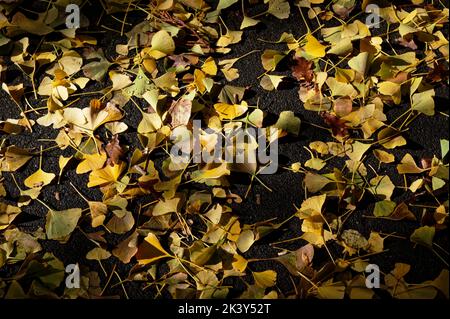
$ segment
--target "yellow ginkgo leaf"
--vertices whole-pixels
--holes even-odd
[[[83,157],[83,161],[79,163],[79,164],[76,169],[76,173],[78,174],[82,174],[95,170],[102,168],[107,159],[107,156],[105,152],[100,152],[102,153],[88,154],[84,155]]]
[[[253,276],[255,281],[255,284],[260,287],[263,288],[273,287],[274,286],[276,282],[277,274],[274,270],[265,270],[267,271],[257,272],[253,272]]]
[[[139,134],[143,134],[156,132],[157,130],[161,128],[162,124],[162,121],[160,117],[157,113],[142,113],[143,117],[139,125],[138,126],[137,130]]]
[[[71,107],[65,109],[63,115],[65,120],[69,123],[73,125],[78,129],[89,134],[91,134],[98,128],[104,124],[110,122],[119,121],[123,116],[122,112],[112,103],[107,103],[106,107],[98,112],[91,112],[91,108],[89,107],[82,109]]]
[[[237,271],[242,273],[246,270],[248,263],[248,261],[243,257],[237,254],[236,253],[233,257],[233,261],[232,263],[233,269]]]
[[[214,168],[208,169],[199,170],[192,173],[192,179],[198,181],[206,179],[216,179],[221,177],[225,175],[230,175],[230,171],[227,166],[229,165],[225,162]]]
[[[400,165],[399,163],[397,166],[397,170],[399,174],[418,174],[423,173],[424,169],[418,167],[413,157],[408,153],[402,158]]]
[[[152,52],[151,56],[152,56],[158,59],[174,52],[175,48],[175,44],[172,38],[168,32],[164,30],[159,31],[153,35],[151,42],[151,46]]]
[[[65,242],[76,227],[83,211],[79,208],[75,208],[62,211],[49,210],[46,217],[46,223],[45,227],[47,236],[48,239],[52,239],[59,240]]]
[[[395,161],[395,156],[385,151],[376,149],[373,152],[376,158],[382,163],[391,163]]]
[[[313,56],[314,58],[318,58],[326,56],[325,55],[325,49],[326,47],[321,44],[315,37],[310,34],[308,34],[307,36],[306,34],[306,39],[307,43],[305,44],[304,48],[307,54]]]
[[[355,161],[360,161],[363,156],[365,153],[371,146],[370,144],[365,144],[358,141],[357,141],[352,144],[352,150],[346,154],[350,157],[349,158]]]
[[[247,103],[244,101],[240,104],[239,104],[216,103],[214,106],[215,110],[219,113],[219,116],[221,120],[226,119],[231,120],[242,115],[247,111],[248,107]]]
[[[64,169],[73,157],[71,156],[69,157],[65,157],[61,155],[59,158],[59,167],[60,171],[59,174],[59,178],[60,178]]]
[[[307,217],[308,217],[312,214],[321,214],[322,209],[323,205],[324,204],[326,199],[326,194],[322,195],[314,196],[310,197],[304,201],[303,202],[300,209],[298,213],[300,218]]]
[[[105,186],[117,182],[122,173],[126,169],[126,164],[123,162],[120,163],[113,166],[107,164],[105,168],[93,171],[90,175],[89,180],[88,187]]]
[[[93,201],[89,201],[88,203],[91,215],[91,220],[92,218],[91,224],[93,228],[103,225],[103,224],[105,220],[108,209],[107,205],[102,202]]]
[[[98,261],[108,259],[110,256],[111,258],[111,253],[104,249],[100,247],[96,247],[88,252],[86,255],[86,259],[91,260],[96,260]]]
[[[163,258],[167,258],[171,256],[161,245],[158,239],[155,234],[149,233],[142,243],[139,246],[136,255],[137,260],[139,265],[146,265],[154,262]]]
[[[51,183],[56,176],[55,174],[46,172],[41,169],[38,169],[35,173],[31,175],[24,181],[24,185],[29,188],[39,188],[47,185]]]
[[[2,171],[13,172],[17,170],[27,163],[33,156],[26,150],[19,148],[15,146],[8,146],[4,155],[4,159],[1,163],[0,167]]]
[[[0,201],[0,230],[6,229],[16,217],[17,215],[21,213],[21,209],[18,207],[11,205],[9,205]]]
[[[263,53],[261,57],[261,61],[264,69],[267,71],[274,71],[280,61],[285,57],[285,54],[276,50],[268,49],[263,52]]]
[[[196,69],[194,72],[194,82],[193,82],[195,86],[200,93],[204,93],[206,89],[205,82],[206,77],[205,73],[201,70]]]
[[[230,67],[232,68],[225,68],[221,69],[222,72],[227,80],[228,81],[230,82],[238,78],[239,78],[239,73],[238,69],[234,68]]]
[[[152,216],[159,216],[164,215],[170,213],[174,213],[178,211],[179,201],[180,203],[180,198],[172,198],[174,199],[169,199],[165,200],[163,199],[157,203],[154,207],[152,212]]]
[[[254,26],[260,22],[260,21],[247,16],[244,16],[243,20],[241,24],[240,29],[241,30],[248,27]]]
[[[206,74],[214,76],[217,74],[217,66],[213,58],[212,57],[208,57],[204,63],[202,67],[202,71]]]

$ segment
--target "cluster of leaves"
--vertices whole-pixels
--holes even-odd
[[[436,116],[433,84],[446,82],[445,71],[448,65],[448,42],[441,30],[448,22],[448,9],[419,3],[403,8],[392,6],[380,9],[379,14],[387,24],[387,36],[372,36],[370,28],[351,14],[357,6],[356,1],[338,0],[325,4],[323,0],[297,1],[294,6],[285,0],[264,0],[265,11],[253,16],[246,15],[245,1],[241,1],[243,17],[240,30],[229,30],[220,14],[239,0],[223,0],[210,4],[202,0],[101,0],[104,12],[120,22],[120,34],[126,36],[126,43],[116,45],[114,58],[106,56],[94,37],[80,29],[66,29],[63,20],[66,1],[49,1],[44,11],[31,18],[24,14],[18,1],[0,5],[0,50],[9,54],[8,61],[2,61],[0,72],[5,75],[10,67],[19,69],[29,81],[13,85],[2,82],[2,87],[19,110],[19,118],[1,121],[0,173],[12,177],[20,194],[14,202],[10,201],[4,186],[0,182],[0,268],[20,263],[20,271],[0,281],[0,295],[9,298],[30,297],[97,298],[102,296],[115,275],[126,296],[126,281],[142,282],[158,296],[168,294],[174,298],[226,298],[230,292],[230,279],[239,279],[246,283],[242,298],[315,297],[324,298],[374,298],[375,292],[365,286],[364,271],[370,255],[384,253],[384,240],[389,237],[428,247],[446,264],[433,239],[436,232],[447,228],[448,200],[440,201],[435,194],[448,186],[448,140],[442,140],[442,153],[421,161],[420,167],[409,153],[397,165],[398,173],[405,176],[405,185],[394,185],[388,175],[371,174],[363,163],[371,152],[383,166],[395,162],[395,156],[388,151],[405,145],[408,126],[419,116]],[[235,63],[247,55],[231,59],[220,58],[242,40],[246,28],[256,28],[264,15],[286,20],[295,6],[299,11],[309,31],[298,39],[284,32],[277,42],[287,44],[287,51],[265,50],[260,58],[264,71],[260,83],[265,90],[275,90],[288,76],[275,74],[280,61],[290,59],[292,63],[292,77],[299,82],[299,96],[305,110],[316,112],[324,120],[333,142],[316,141],[309,145],[310,160],[305,163],[293,163],[289,169],[303,175],[307,197],[292,217],[277,224],[271,220],[252,224],[243,224],[230,206],[242,202],[240,195],[233,193],[228,178],[233,172],[248,174],[252,181],[262,182],[258,176],[265,164],[193,163],[193,149],[187,153],[189,161],[180,163],[169,153],[173,142],[189,141],[193,134],[192,119],[200,119],[205,126],[235,141],[240,127],[273,128],[276,133],[265,136],[268,144],[288,135],[298,136],[301,120],[289,111],[282,112],[275,123],[270,123],[263,111],[245,100],[247,88],[218,81],[223,76],[228,83],[240,77]],[[431,196],[438,205],[424,208],[421,226],[408,238],[373,231],[368,239],[355,230],[345,228],[345,223],[367,195],[376,199],[372,217],[393,220],[416,219],[406,201],[398,204],[391,199],[396,188],[411,193],[411,197]],[[261,260],[244,257],[255,242],[280,229],[293,218],[301,220],[303,246],[293,251],[282,249],[278,256],[265,259],[279,261],[299,283],[292,294],[277,290],[277,271],[253,271],[251,265]],[[43,252],[40,241],[57,241],[63,245],[69,241],[75,229],[79,229],[94,248],[87,253],[86,260],[97,261],[107,279],[102,289],[98,273],[82,266],[82,289],[63,289],[64,266],[53,254]],[[58,211],[42,200],[42,193],[50,184],[59,183],[72,164],[77,175],[88,174],[87,187],[101,190],[103,200],[95,201],[71,184],[87,205]],[[404,280],[410,265],[397,263],[391,273],[385,275],[383,288],[396,298],[433,298],[439,295],[448,296],[448,270],[444,269],[437,278],[419,285],[411,285]],[[52,147],[70,151],[70,156],[61,156],[53,172],[43,170],[46,149],[28,149],[9,144],[7,137],[33,131],[35,125],[47,127],[56,132]],[[13,222],[25,208],[36,202],[46,207],[45,226],[32,232],[18,228]],[[212,155],[218,136],[202,129],[200,136],[202,152]],[[108,272],[101,262],[109,259],[132,266],[126,279],[121,278],[114,268]],[[22,181],[15,181],[15,173],[25,167],[35,157],[39,157],[39,167]],[[393,122],[388,122],[384,107],[395,107],[408,102],[409,109]],[[316,249],[325,249],[330,255],[331,262],[313,267],[313,256]],[[259,148],[254,139],[240,144],[234,142],[230,153],[245,152]],[[322,172],[332,158],[345,158],[345,168]],[[129,147],[123,143],[123,135],[131,132],[139,139],[140,147]],[[126,21],[131,11],[146,13],[144,20],[130,26]],[[410,49],[398,55],[388,36],[399,33],[398,44]],[[342,257],[334,258],[327,247],[332,242],[343,247]],[[137,127],[126,125],[127,114],[140,113]],[[121,235],[119,244],[108,243],[106,233]],[[96,82],[107,85],[101,91],[89,92],[89,85]],[[78,100],[84,94],[95,96],[84,107]],[[325,28],[324,22],[334,19],[341,25]],[[425,47],[423,59],[417,56],[416,45]],[[42,37],[38,44],[31,43],[34,36]],[[392,48],[393,54],[385,53],[386,44]],[[314,30],[309,28],[313,21],[319,26]],[[203,186],[203,190],[194,189],[193,184]]]

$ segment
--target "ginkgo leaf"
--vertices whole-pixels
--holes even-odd
[[[0,202],[0,230],[6,229],[21,212],[21,208],[11,205],[9,205],[1,201]]]
[[[64,169],[71,160],[73,158],[72,156],[66,157],[65,157],[62,155],[61,155],[58,162],[60,171],[59,172],[59,176],[61,176]]]
[[[12,19],[11,24],[29,33],[41,36],[51,33],[54,30],[44,22],[45,16],[40,16],[38,20],[34,20],[30,19],[20,12],[17,12]]]
[[[448,298],[448,270],[423,282],[410,282],[418,268],[398,262],[409,250],[444,261],[448,210],[448,139],[434,122],[448,112],[436,105],[448,81],[449,40],[447,35],[448,15],[447,2],[412,0],[409,5],[372,6],[376,0],[321,0],[166,0],[138,1],[132,0],[72,1],[93,13],[81,17],[79,27],[64,26],[64,8],[69,0],[41,1],[28,8],[23,0],[0,0],[0,70],[2,86],[7,98],[0,124],[0,272],[12,280],[0,280],[0,298],[100,298],[112,291],[128,297],[127,284],[141,284],[152,297],[217,299],[326,298],[372,299],[385,296],[397,299]],[[64,263],[44,249],[65,250],[80,246],[90,269],[80,266],[80,289],[64,289]],[[59,212],[48,207],[44,229],[30,227],[36,202],[46,206],[40,199],[53,200],[62,208],[78,194],[86,203]],[[293,158],[278,158],[285,173],[263,179],[269,156],[256,160],[255,153],[269,151],[268,145]],[[379,289],[367,288],[368,265],[384,258],[396,268],[383,272]],[[30,162],[42,142],[39,167],[32,168]],[[294,276],[293,290],[276,286]],[[300,139],[300,113],[308,124]],[[259,51],[259,68],[248,56]],[[278,206],[272,213],[282,220],[271,219],[265,209]],[[295,32],[292,22],[305,26],[305,32]],[[63,176],[75,193],[60,183]],[[58,185],[51,186],[58,166]],[[187,160],[177,162],[176,150]],[[105,36],[88,29],[97,26]],[[417,244],[431,249],[425,255]],[[284,208],[295,205],[294,215]],[[308,244],[294,248],[299,239]],[[102,11],[101,20],[95,18],[96,10]],[[111,18],[119,23],[111,30]],[[429,145],[413,145],[425,139]],[[195,134],[199,122],[205,127]],[[286,231],[294,226],[296,235]],[[291,3],[296,14],[290,17]],[[313,263],[315,252],[321,258]],[[421,266],[419,260],[407,258]]]
[[[196,171],[192,173],[192,179],[198,181],[210,179],[216,179],[226,175],[230,175],[230,171],[227,167],[227,163],[223,163],[218,166],[213,168],[207,169],[207,168],[202,170]]]
[[[326,84],[328,85],[332,92],[331,93],[332,96],[347,96],[351,98],[355,98],[358,94],[353,85],[349,83],[339,82],[336,78],[330,77],[326,79]]]
[[[29,188],[42,188],[42,187],[50,184],[56,176],[54,173],[48,173],[42,170],[43,169],[38,169],[37,171],[24,180],[24,185],[28,187]]]
[[[384,249],[384,239],[386,238],[381,237],[379,233],[371,231],[368,241],[369,245],[368,249],[371,253],[372,252],[378,253],[383,251]]]
[[[71,51],[66,51],[59,60],[58,63],[62,68],[69,76],[79,71],[80,70],[83,63],[83,59],[82,58],[76,51],[70,50]]]
[[[75,229],[81,216],[82,210],[79,208],[67,209],[69,210],[59,211],[51,210],[47,213],[45,229],[46,229],[47,238],[56,240],[65,241]]]
[[[113,215],[111,219],[107,222],[106,227],[108,230],[114,233],[119,234],[123,234],[131,230],[135,224],[135,220],[131,212],[124,210],[113,210]]]
[[[411,234],[410,239],[413,243],[419,244],[425,246],[429,248],[432,248],[433,244],[433,240],[435,235],[435,227],[431,226],[423,226],[418,228]]]
[[[411,183],[411,186],[410,184],[409,190],[414,193],[424,185],[424,180],[422,179],[418,179]]]
[[[249,123],[254,126],[258,127],[262,127],[263,125],[264,113],[263,111],[259,109],[256,109],[250,113],[247,118]]]
[[[325,56],[325,51],[326,47],[321,44],[313,35],[309,34],[307,34],[305,38],[307,42],[306,43],[304,47],[306,53],[314,58],[320,58]]]
[[[133,83],[128,75],[119,72],[111,71],[109,73],[109,77],[112,83],[112,87],[111,90],[116,91],[122,90],[123,89],[129,86]]]
[[[244,15],[244,17],[240,27],[240,30],[242,30],[249,27],[257,25],[260,21]]]
[[[318,196],[313,196],[303,201],[301,207],[299,211],[300,215],[299,215],[301,219],[302,217],[302,213],[306,213],[309,214],[312,210],[312,212],[320,214],[322,210],[322,206],[324,205],[326,199],[326,195],[320,195]]]
[[[106,204],[102,202],[93,201],[89,201],[88,203],[92,220],[91,225],[94,228],[103,225],[104,221],[105,221],[107,212],[108,212],[108,208]]]
[[[101,153],[88,154],[84,154],[82,158],[82,160],[78,165],[76,169],[76,173],[78,174],[82,174],[95,170],[97,170],[103,167],[107,159],[107,155],[106,152],[99,152]]]
[[[408,153],[402,158],[401,163],[397,165],[397,170],[399,174],[418,174],[423,172],[424,170],[418,167],[415,162],[412,156]]]
[[[278,86],[282,81],[284,77],[285,76],[269,75],[264,75],[261,80],[260,83],[261,86],[266,90],[271,91],[278,88]]]
[[[263,288],[267,288],[272,287],[276,284],[277,273],[275,271],[271,270],[265,270],[267,271],[258,272],[254,272],[252,273],[255,281],[255,284]]]
[[[370,57],[368,52],[361,52],[355,57],[354,57],[348,61],[348,65],[354,70],[359,73],[363,75],[365,75],[367,71],[370,64],[369,57]]]
[[[441,157],[444,158],[448,154],[449,150],[449,140],[445,139],[441,139],[440,141],[441,151]]]
[[[157,78],[152,80],[154,84],[157,87],[171,94],[172,97],[176,96],[179,93],[180,89],[178,86],[178,81],[175,72],[167,72]],[[143,93],[148,90],[152,90],[154,86],[153,86],[147,82],[146,82],[148,86],[150,87],[146,89],[141,91]],[[198,72],[204,73],[200,70],[197,69],[193,72],[198,74]],[[136,90],[135,89],[134,95],[139,97]]]
[[[230,44],[234,44],[239,42],[241,41],[243,32],[241,31],[236,31],[228,30],[226,34],[221,36],[217,42],[217,46],[220,47],[226,47],[230,45]]]
[[[396,206],[396,203],[392,201],[388,200],[384,200],[375,203],[374,212],[373,211],[374,216],[379,217],[383,217],[390,216],[393,212]]]
[[[88,252],[86,255],[86,259],[91,260],[96,260],[98,261],[108,259],[110,256],[111,258],[111,253],[104,249],[99,247],[96,247]]]
[[[317,288],[318,297],[322,299],[343,299],[345,294],[345,285],[341,282],[337,282],[333,283],[332,280],[328,280],[330,281],[326,282],[321,286]]]
[[[218,103],[214,104],[214,108],[219,114],[220,119],[222,120],[224,119],[231,120],[242,115],[247,111],[248,107],[247,103],[244,101],[242,101],[241,104],[232,104],[234,105],[223,103]]]
[[[4,153],[4,159],[1,163],[1,170],[7,172],[14,172],[19,169],[34,157],[26,150],[15,146],[9,146]]]
[[[266,49],[263,53],[261,57],[261,60],[263,67],[266,71],[271,71],[275,70],[275,69],[278,64],[285,56],[284,54],[278,51],[269,49]]]
[[[216,64],[213,58],[212,57],[208,57],[210,58],[207,58],[202,66],[202,71],[206,74],[214,76],[217,74],[218,69]]]
[[[239,78],[239,70],[235,68],[222,68],[221,70],[227,80],[228,81],[230,82],[238,78]]]
[[[296,136],[299,134],[301,121],[300,118],[296,117],[294,113],[291,111],[282,111],[280,114],[279,118],[275,124],[274,127],[275,127],[283,131]]]
[[[304,180],[306,188],[312,193],[315,193],[319,191],[327,185],[333,182],[333,181],[328,178],[321,175],[308,172],[305,176],[305,180]]]
[[[84,66],[82,68],[84,75],[92,80],[98,81],[102,81],[106,75],[109,69],[113,64],[106,59],[104,55],[103,51],[101,48],[97,51],[91,51],[86,53],[86,59],[91,60],[98,60],[96,61],[92,61]]]
[[[137,260],[139,265],[146,265],[154,262],[164,258],[171,258],[171,256],[161,245],[156,235],[150,232],[139,246],[136,255]]]
[[[187,125],[191,116],[192,105],[192,101],[186,98],[182,98],[177,101],[174,101],[168,111],[168,112],[171,116],[171,123],[172,127],[176,127],[182,125]]]
[[[434,191],[439,189],[445,186],[446,182],[443,180],[439,178],[433,176],[432,179],[432,188]]]
[[[128,130],[128,125],[123,122],[121,122],[115,121],[117,122],[113,122],[107,123],[105,125],[106,129],[107,129],[114,135],[122,133]]]
[[[255,238],[253,231],[249,230],[244,230],[239,236],[239,237],[236,244],[239,250],[244,253],[252,246],[256,239]]]
[[[391,163],[395,161],[395,159],[394,155],[382,150],[375,149],[373,152],[376,157],[380,162],[385,163]]]
[[[243,99],[246,89],[242,87],[238,87],[229,85],[225,85],[221,90],[218,98],[219,102],[231,104],[235,104],[240,102]]]
[[[269,5],[267,12],[268,13],[278,18],[279,19],[286,19],[289,17],[290,11],[290,7],[289,3],[285,0],[270,0]]]
[[[363,156],[371,146],[370,144],[365,144],[358,141],[356,141],[351,145],[352,147],[352,151],[347,153],[348,157],[354,161],[360,161]]]
[[[306,267],[310,265],[313,260],[314,256],[314,248],[312,244],[308,244],[301,247],[295,251],[280,256],[275,259],[287,268],[286,269],[293,275],[298,277],[298,272],[302,272]]]
[[[431,116],[435,114],[435,106],[434,99],[435,93],[434,89],[432,89],[420,93],[416,93],[412,95],[412,100],[411,109],[418,111],[426,115]]]
[[[132,257],[136,254],[138,250],[137,246],[138,240],[138,234],[137,232],[133,232],[129,237],[125,239],[117,245],[117,246],[112,252],[114,256],[115,256],[124,263],[126,264],[130,262]]]
[[[395,188],[395,186],[387,175],[381,176],[383,175],[379,175],[370,180],[370,183],[371,187],[367,188],[371,193],[377,196],[383,196],[384,198],[389,200],[391,197]]]
[[[311,168],[317,170],[321,170],[326,164],[327,163],[323,160],[322,159],[313,157],[305,162],[305,167]]]
[[[406,141],[404,137],[400,135],[398,131],[391,127],[389,127],[382,129],[378,134],[378,140],[380,141],[381,145],[387,149],[393,149],[400,146],[406,145]]]
[[[67,122],[76,126],[77,128],[82,130],[89,134],[91,134],[101,126],[106,123],[121,120],[124,114],[112,103],[107,103],[105,108],[96,113],[92,112],[90,106],[83,109],[75,108],[68,108],[64,109],[64,118]]]
[[[233,261],[232,265],[235,270],[241,273],[244,273],[247,267],[248,263],[248,261],[244,258],[241,256],[237,254],[236,253],[233,257]]]
[[[191,261],[195,263],[196,265],[201,266],[205,265],[212,257],[217,250],[217,246],[215,245],[209,245],[211,246],[202,247],[204,246],[198,247],[192,246],[191,249]]]
[[[126,168],[126,164],[123,162],[112,166],[107,164],[104,168],[92,171],[89,176],[89,180],[88,187],[104,186],[118,182],[121,175]]]
[[[163,82],[165,78],[160,78],[159,80],[155,79],[152,81],[147,76],[142,68],[139,68],[138,74],[134,80],[131,85],[128,85],[129,79],[126,75],[126,78],[122,77],[118,79],[118,89],[124,86],[123,92],[130,97],[133,96],[140,98],[144,97],[145,94],[156,89],[155,85],[162,87],[162,84],[155,84],[152,82],[157,81]],[[172,75],[167,73],[166,78]]]
[[[403,202],[399,204],[395,207],[395,208],[391,215],[389,215],[388,219],[393,220],[403,220],[403,219],[415,221],[416,219],[415,215],[410,211],[407,204]]]
[[[161,128],[162,124],[162,121],[160,117],[157,113],[142,113],[143,118],[142,119],[138,126],[137,131],[141,134],[152,133],[156,131]]]
[[[152,49],[145,53],[147,53],[151,56],[157,59],[161,58],[174,52],[175,48],[175,44],[172,38],[168,32],[164,30],[160,30],[153,35],[151,42],[151,48]]]
[[[394,82],[386,81],[384,82],[379,83],[378,88],[379,93],[380,93],[387,96],[393,100],[395,104],[400,104],[401,100],[401,88],[400,84]]]
[[[448,286],[449,278],[449,273],[448,269],[443,269],[437,278],[433,280],[432,285],[434,287],[442,292],[447,299],[449,298],[449,284]]]
[[[178,212],[180,200],[180,198],[171,198],[173,199],[162,200],[157,203],[153,208],[152,213],[153,216],[158,216],[170,213],[174,213]]]
[[[235,3],[239,1],[237,0],[219,0],[218,4],[216,8],[217,11],[225,9],[229,7]]]

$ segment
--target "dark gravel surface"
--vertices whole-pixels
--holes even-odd
[[[297,138],[282,139],[279,150],[281,166],[287,166],[297,161],[304,163],[310,155],[303,147],[316,140],[333,141],[328,132],[310,125],[307,123],[324,124],[316,112],[305,111],[299,99],[296,85],[288,85],[277,91],[267,92],[261,88],[256,77],[264,72],[260,60],[263,49],[279,47],[274,44],[266,43],[260,40],[277,41],[282,32],[292,32],[297,38],[306,30],[295,6],[288,20],[279,20],[269,17],[263,18],[264,23],[255,28],[246,29],[242,42],[234,47],[229,57],[236,57],[253,50],[261,50],[235,63],[241,75],[232,85],[250,87],[246,99],[251,106],[259,102],[260,108],[269,113],[268,122],[282,111],[291,110],[302,120],[301,132]],[[276,218],[280,221],[292,215],[305,197],[301,175],[280,168],[276,174],[262,177],[263,182],[271,188],[271,192],[255,182],[251,192],[242,204],[233,207],[243,223],[251,223]],[[371,260],[379,265],[382,271],[389,272],[397,261],[411,264],[411,271],[405,279],[409,282],[419,282],[435,278],[444,266],[428,248],[414,247],[408,240],[388,239],[384,242],[388,252],[375,256]],[[449,138],[449,124],[447,116],[437,115],[433,117],[420,116],[411,126],[406,136],[408,142],[407,146],[395,149],[393,153],[398,161],[408,152],[416,159],[440,154],[439,139]],[[100,191],[86,188],[87,175],[80,176],[70,169],[63,174],[60,184],[46,187],[41,197],[43,201],[58,209],[86,206],[84,202],[74,191],[69,182],[73,184],[92,200],[101,200]],[[372,214],[373,205],[369,201],[352,215],[346,227],[358,230],[367,237],[371,231],[392,232],[407,237],[420,225],[416,222],[399,222],[368,219],[362,216]],[[85,260],[86,253],[94,247],[79,231],[75,231],[66,245],[51,241],[42,242],[44,250],[52,252],[66,264],[79,262],[99,271],[98,263]],[[255,244],[245,256],[251,258],[274,256],[275,252],[267,243],[300,236],[300,223],[293,219],[282,230]],[[45,224],[46,209],[37,203],[25,208],[23,213],[16,219],[15,224],[24,229],[34,229]],[[38,147],[38,139],[50,139],[56,137],[56,131],[35,125],[33,134],[28,133],[6,138],[8,143],[23,147]],[[126,122],[131,130],[124,135],[123,143],[130,145],[130,151],[139,146],[134,133],[141,116],[133,106],[126,106]],[[254,270],[275,269],[279,275],[278,283],[281,290],[287,292],[293,289],[290,279],[283,267],[275,262],[262,262],[251,265]],[[124,42],[126,38],[107,32],[98,34],[100,47],[107,47],[106,54],[113,57],[115,45]],[[0,91],[0,119],[17,118],[19,113],[6,94]],[[233,6],[226,14],[224,19],[230,29],[238,29],[242,16],[238,7]],[[125,283],[130,298],[152,298],[152,291],[143,291],[140,283]],[[448,113],[448,86],[437,87],[436,105],[438,110]],[[46,153],[43,163],[44,171],[54,171],[58,166],[58,156],[63,152],[55,150]],[[233,176],[231,180],[235,192],[243,196],[248,186],[248,180],[242,176]],[[36,170],[39,158],[35,158],[16,174],[17,180],[22,181]],[[383,165],[378,173],[390,176],[395,185],[404,183],[392,165]],[[11,199],[19,195],[10,174],[4,174],[6,188]],[[390,120],[403,113],[407,106],[385,107]],[[6,83],[28,82],[17,72],[9,72]],[[448,233],[439,232],[435,241],[448,250]],[[319,251],[314,259],[315,268],[328,260],[327,252]],[[397,202],[408,199],[410,195],[397,188],[392,199]],[[117,270],[125,278],[131,266],[118,263]],[[123,236],[106,235],[111,249]],[[122,290],[118,287],[107,289],[105,295],[122,295]],[[0,269],[0,277],[8,276],[16,268]],[[343,166],[343,161],[335,160],[324,169]],[[299,248],[304,242],[296,241],[284,247],[291,249]],[[340,255],[341,247],[331,245],[331,252],[336,256]],[[111,258],[103,265],[110,270],[117,259]],[[239,289],[244,289],[243,281],[237,280],[232,284]],[[82,99],[77,106],[88,106],[88,99]],[[421,210],[411,208],[420,221]],[[99,89],[100,85],[90,85],[87,90]],[[61,200],[57,202],[54,193],[59,191]],[[44,102],[35,101],[33,106],[42,106]],[[289,74],[287,64],[281,74]],[[130,15],[129,21],[137,19]],[[373,167],[377,167],[378,163],[372,162]],[[257,205],[257,196],[261,199]],[[99,275],[105,280],[100,270]]]

